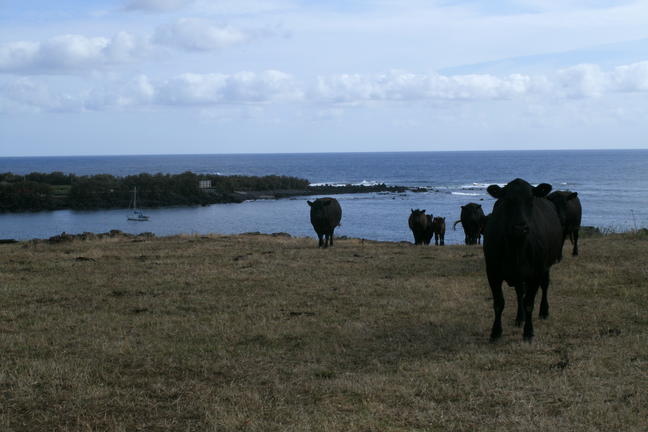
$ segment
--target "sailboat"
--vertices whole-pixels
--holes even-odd
[[[128,214],[127,219],[131,221],[149,221],[149,216],[143,214],[142,210],[138,209],[137,204],[137,190],[134,186],[133,193],[133,197],[131,203],[129,206],[129,210],[130,210]]]

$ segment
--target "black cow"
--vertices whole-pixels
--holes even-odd
[[[581,223],[582,211],[581,204],[577,192],[565,191],[554,191],[546,197],[555,205],[563,230],[563,246],[568,235],[573,246],[572,255],[577,257],[578,253],[578,245],[579,231]]]
[[[481,218],[480,227],[480,234],[483,236],[485,236],[486,225],[487,225],[490,215],[489,213],[488,215],[486,215]]]
[[[538,287],[542,287],[542,297],[539,316],[543,318],[548,317],[549,309],[547,298],[547,292],[550,279],[550,267],[559,260],[562,241],[562,230],[559,218],[554,205],[544,197],[551,191],[551,185],[544,183],[534,187],[522,179],[515,179],[502,188],[497,185],[492,185],[487,188],[488,193],[497,199],[486,226],[483,246],[488,280],[492,292],[495,317],[491,333],[491,341],[499,338],[502,333],[501,316],[505,302],[502,290],[502,282],[505,281],[516,290],[518,305],[516,320],[518,327],[524,321],[523,338],[530,342],[533,336],[532,311]]]
[[[318,236],[319,240],[319,247],[324,247],[333,246],[333,237],[334,229],[340,225],[342,211],[337,199],[327,197],[316,199],[314,202],[306,201],[310,207],[310,219],[314,229]]]
[[[469,245],[478,244],[480,243],[481,234],[485,216],[480,204],[473,203],[469,203],[461,207],[461,212],[460,219],[455,222],[453,226],[453,230],[456,230],[456,225],[461,222],[465,235],[465,244]]]
[[[411,209],[411,213],[408,219],[408,224],[413,234],[416,245],[424,244],[429,245],[432,237],[432,215],[425,215],[426,210]]]
[[[445,221],[445,217],[434,217],[432,221],[432,232],[434,236],[435,241],[435,245],[439,245],[444,246],[444,239],[446,228]]]

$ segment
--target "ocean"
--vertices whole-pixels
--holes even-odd
[[[459,224],[454,232],[451,225],[459,218],[461,205],[472,201],[481,204],[486,214],[490,212],[494,201],[485,191],[489,184],[504,184],[518,176],[534,184],[544,182],[552,184],[554,189],[578,191],[583,207],[583,224],[614,231],[622,231],[648,226],[648,150],[564,150],[555,151],[414,152],[370,153],[180,155],[45,157],[24,157],[0,158],[0,172],[26,173],[59,171],[81,175],[105,173],[120,176],[141,173],[177,173],[184,172],[253,175],[257,176],[275,174],[306,178],[313,184],[385,184],[427,188],[428,192],[382,193],[336,195],[343,209],[342,225],[336,231],[336,235],[387,241],[413,241],[406,221],[412,208],[426,209],[428,214],[447,217],[446,244],[463,243],[463,234]],[[259,232],[266,233],[285,232],[295,236],[315,236],[309,221],[309,208],[306,201],[317,197],[296,197],[282,200],[260,200],[236,204],[221,204],[199,207],[145,209],[151,220],[147,222],[127,221],[125,210],[70,211],[66,210],[32,213],[0,214],[0,238],[28,239],[49,237],[59,233],[104,232],[115,228],[129,233],[152,232],[158,235]]]

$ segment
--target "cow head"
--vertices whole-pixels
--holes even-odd
[[[322,209],[327,206],[331,205],[331,200],[322,200],[318,199],[313,202],[307,200],[307,204],[314,210]]]
[[[566,224],[568,202],[573,199],[577,197],[577,192],[563,191],[555,191],[547,197],[554,205],[560,221],[562,227],[564,228]]]
[[[533,211],[534,199],[544,197],[551,191],[552,186],[545,183],[540,184],[534,187],[527,182],[519,178],[510,182],[503,187],[496,185],[490,185],[487,189],[488,193],[498,200],[494,207],[505,214],[505,217],[508,235],[516,239],[520,240],[524,239],[531,229],[529,225]]]

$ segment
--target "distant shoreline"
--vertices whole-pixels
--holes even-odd
[[[14,213],[59,210],[99,210],[129,208],[132,192],[137,187],[139,207],[146,208],[185,207],[200,205],[239,203],[251,200],[266,199],[278,199],[299,196],[391,192],[400,193],[407,191],[424,192],[429,189],[400,186],[389,186],[384,183],[367,185],[350,184],[338,185],[325,184],[313,185],[307,180],[295,177],[271,175],[267,176],[231,176],[195,174],[189,171],[181,174],[153,174],[144,173],[122,177],[105,174],[79,176],[55,171],[50,173],[33,172],[25,175],[10,173],[0,173],[0,213]]]

